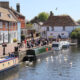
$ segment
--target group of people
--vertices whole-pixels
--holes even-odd
[[[29,41],[25,40],[22,42],[21,41],[20,47],[23,47],[23,44],[26,48],[30,48],[40,46],[48,45],[50,42],[48,39],[38,39],[34,40],[34,39]]]

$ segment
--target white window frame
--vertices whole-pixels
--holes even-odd
[[[7,17],[12,18],[12,15],[10,14],[7,15],[9,16]]]
[[[2,28],[2,24],[3,25],[1,21],[0,23],[0,28]]]
[[[9,28],[10,30],[12,26],[12,22],[9,22]]]
[[[8,23],[6,21],[5,23],[5,27],[7,30],[8,26]]]
[[[2,13],[0,11],[0,17],[2,17]]]

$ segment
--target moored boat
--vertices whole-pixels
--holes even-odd
[[[47,53],[44,52],[48,52],[49,50],[51,50],[51,46],[41,46],[42,47],[34,48],[34,49],[29,49],[26,51],[26,56],[23,58],[23,61],[36,61],[37,58],[40,56],[42,56],[42,55],[45,56]],[[45,53],[45,54],[44,53]]]
[[[55,42],[55,40],[52,44],[52,50],[61,50],[63,48],[68,48],[70,44],[68,41],[63,41]]]
[[[0,58],[0,72],[4,71],[10,68],[14,67],[18,65],[18,60],[19,62],[18,57],[11,55],[12,56],[7,56],[3,58]]]

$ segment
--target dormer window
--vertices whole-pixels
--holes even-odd
[[[10,14],[8,14],[8,17],[11,18],[13,16]]]
[[[1,18],[2,14],[0,11],[0,16]]]

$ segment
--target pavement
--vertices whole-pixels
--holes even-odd
[[[5,46],[5,51],[6,55],[9,53],[11,53],[15,51],[15,49],[13,48],[17,47],[17,43],[11,43],[6,45],[8,46],[6,48]],[[4,55],[3,54],[3,48],[1,44],[0,46],[0,56]],[[24,45],[23,47],[18,50],[22,51],[25,51],[26,49]]]
[[[5,52],[6,54],[4,55],[8,55],[8,53],[11,53],[15,51],[15,49],[14,48],[18,46],[17,43],[10,43],[9,45],[8,43],[6,48],[5,46]],[[1,44],[0,46],[0,57],[4,56],[3,55],[3,48]],[[28,48],[25,47],[25,43],[22,48],[19,48],[19,51],[26,51]],[[41,46],[36,46],[39,47]],[[35,48],[37,47],[32,47]],[[49,45],[51,45],[50,43]]]

